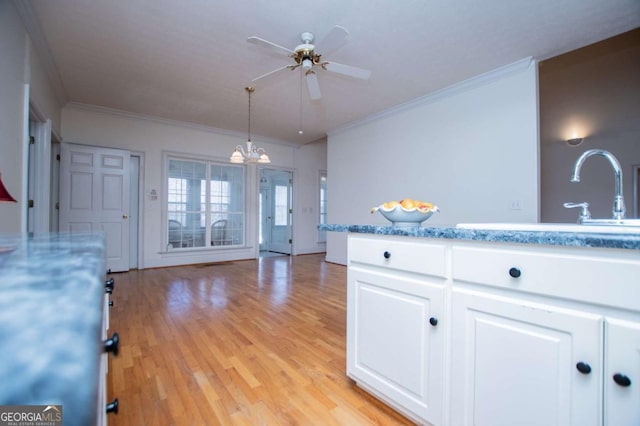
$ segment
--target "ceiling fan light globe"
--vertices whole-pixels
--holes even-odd
[[[304,32],[300,34],[300,38],[305,44],[309,44],[313,42],[315,37],[314,38],[314,34],[310,32]]]
[[[306,58],[302,60],[302,64],[301,64],[303,69],[311,69],[313,65],[313,63],[311,59],[310,58]]]

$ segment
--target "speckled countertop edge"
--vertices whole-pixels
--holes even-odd
[[[369,234],[420,237],[442,239],[453,239],[471,241],[504,242],[512,243],[583,247],[614,248],[621,249],[640,250],[640,234],[604,233],[575,232],[495,230],[479,230],[450,227],[419,227],[407,228],[388,226],[368,225],[327,224],[318,226],[319,230],[338,232],[347,232]]]
[[[64,425],[83,425],[95,423],[101,347],[105,269],[105,242],[102,234],[44,234],[33,237],[0,235],[0,383],[0,405],[62,404]]]

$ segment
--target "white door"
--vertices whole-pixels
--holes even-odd
[[[452,303],[452,340],[451,381],[452,395],[451,424],[475,426],[553,426],[584,426],[601,424],[602,322],[601,316],[518,300],[454,289]]]
[[[107,268],[114,272],[129,271],[129,189],[130,155],[128,151],[70,144],[61,144],[60,231],[73,233],[90,232],[103,232],[106,238],[106,258]]]
[[[607,319],[605,333],[606,338],[605,347],[605,360],[606,364],[605,371],[605,426],[635,426],[640,425],[640,323],[611,319]]]
[[[280,171],[271,175],[270,198],[270,235],[268,249],[270,251],[287,254],[291,254],[292,234],[292,173],[287,171]]]

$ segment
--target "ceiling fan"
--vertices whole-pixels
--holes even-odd
[[[323,70],[365,80],[370,77],[371,71],[352,66],[324,60],[321,56],[330,54],[345,44],[349,33],[346,29],[340,26],[334,26],[327,36],[316,45],[312,44],[314,40],[314,34],[310,32],[303,32],[300,36],[302,43],[293,49],[284,47],[256,36],[249,37],[247,41],[256,45],[265,47],[280,54],[286,55],[293,59],[296,63],[283,66],[253,79],[253,82],[272,76],[286,69],[293,70],[300,68],[306,79],[310,99],[317,100],[322,97],[316,71]]]

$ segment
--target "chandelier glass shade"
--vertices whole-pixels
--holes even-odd
[[[238,164],[241,163],[271,163],[270,159],[266,152],[263,148],[256,147],[251,140],[251,95],[255,90],[255,88],[248,86],[250,87],[245,87],[245,91],[247,91],[249,100],[248,107],[248,136],[244,147],[240,144],[236,146],[230,158],[230,162]]]

